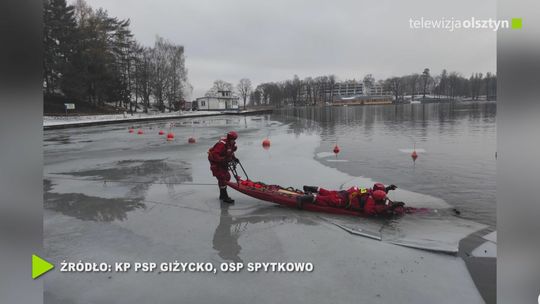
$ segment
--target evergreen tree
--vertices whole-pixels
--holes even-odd
[[[73,57],[73,53],[76,46],[76,24],[74,14],[74,8],[67,5],[65,0],[45,0],[43,12],[44,23],[43,34],[43,46],[44,50],[43,63],[43,80],[44,92],[46,96],[59,93],[60,83],[62,77],[69,68]]]

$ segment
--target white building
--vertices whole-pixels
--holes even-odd
[[[209,111],[232,110],[238,110],[239,108],[238,101],[240,97],[233,96],[231,91],[218,91],[218,94],[215,96],[209,96],[201,97],[196,99],[196,106],[198,110],[205,111],[203,110]]]
[[[385,91],[383,86],[380,84],[375,84],[369,87],[364,86],[363,82],[354,80],[348,80],[346,81],[333,83],[333,86],[327,83],[322,86],[318,91],[318,96],[311,96],[312,100],[327,102],[341,101],[345,98],[368,96],[379,97],[385,97],[392,94]],[[300,102],[306,102],[310,96],[308,89],[305,85],[300,92]]]
[[[353,80],[348,81],[340,82],[335,83],[332,91],[329,86],[325,88],[324,93],[329,95],[332,94],[335,98],[344,97],[363,95],[364,93],[363,83]]]
[[[366,91],[364,95],[375,96],[383,96],[392,95],[391,93],[384,90],[384,86],[380,84],[374,84],[374,85],[368,88],[366,88]]]

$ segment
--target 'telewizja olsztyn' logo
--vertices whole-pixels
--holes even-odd
[[[523,25],[522,18],[513,18],[510,20],[501,20],[489,18],[490,19],[480,19],[473,17],[468,19],[446,18],[433,19],[429,18],[422,17],[418,18],[409,18],[409,27],[412,29],[431,29],[436,30],[440,29],[452,32],[456,30],[469,29],[486,29],[494,31],[498,31],[500,29],[521,29]]]

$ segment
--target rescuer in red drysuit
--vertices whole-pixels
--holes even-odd
[[[386,195],[388,191],[397,189],[396,185],[391,185],[387,187],[380,183],[376,183],[372,189],[368,189],[355,187],[340,191],[328,190],[321,188],[310,186],[304,186],[304,191],[307,193],[312,193],[316,195],[308,195],[299,197],[300,204],[304,202],[339,208],[345,208],[360,211],[368,215],[372,215],[381,214],[399,207],[403,208],[403,203],[387,203],[387,199]]]
[[[237,133],[233,131],[228,132],[226,137],[220,139],[208,152],[208,158],[210,162],[210,166],[213,176],[215,176],[218,181],[218,185],[220,190],[220,194],[219,199],[227,203],[234,203],[234,200],[229,197],[227,191],[227,183],[231,177],[228,168],[228,163],[238,161],[234,154],[237,148],[235,141],[238,137]]]
[[[370,193],[365,202],[364,209],[364,213],[368,215],[374,215],[386,213],[392,210],[392,205],[389,201],[387,204],[387,196],[385,191],[379,190],[375,190]]]

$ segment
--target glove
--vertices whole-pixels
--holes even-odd
[[[388,190],[386,191],[392,190],[396,190],[397,188],[397,186],[392,184],[390,185],[386,188]]]
[[[240,162],[238,158],[234,157],[233,157],[231,161],[232,163],[237,164]]]
[[[393,202],[391,206],[391,209],[399,208],[400,207],[404,207],[405,203],[403,202],[399,202],[395,201],[397,202]]]

